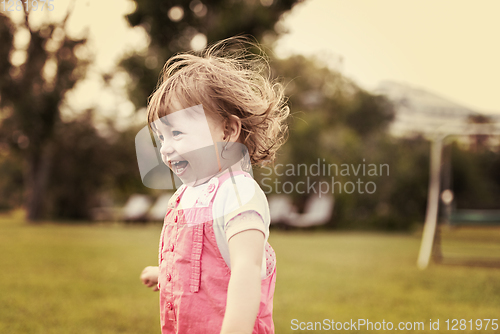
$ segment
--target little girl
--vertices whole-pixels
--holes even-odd
[[[161,333],[195,334],[200,333],[274,333],[272,313],[276,268],[274,251],[267,242],[269,234],[269,209],[265,195],[251,175],[251,164],[264,164],[273,161],[276,151],[283,144],[289,110],[284,101],[282,86],[269,80],[267,63],[262,57],[252,56],[240,46],[247,41],[238,37],[218,42],[199,55],[181,54],[174,56],[166,63],[162,79],[148,104],[148,120],[150,127],[161,144],[161,158],[183,182],[169,202],[160,239],[159,267],[146,267],[140,276],[144,284],[160,292]],[[233,43],[241,48],[231,51],[230,47]]]

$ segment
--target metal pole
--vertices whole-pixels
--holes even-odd
[[[421,245],[417,262],[418,269],[424,269],[428,266],[430,259],[436,230],[439,202],[440,182],[440,178],[442,150],[442,145],[443,137],[439,136],[432,141],[430,163],[430,175],[428,195],[426,218],[423,232]]]

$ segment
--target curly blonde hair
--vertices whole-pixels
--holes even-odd
[[[171,102],[174,98],[185,108],[201,104],[207,113],[220,116],[223,121],[224,134],[228,133],[229,122],[236,116],[241,120],[241,131],[239,140],[247,147],[252,164],[266,165],[274,160],[278,149],[286,140],[287,125],[286,120],[290,112],[285,100],[283,85],[271,79],[269,64],[258,44],[254,43],[243,37],[233,37],[213,44],[200,53],[184,53],[175,55],[166,62],[156,90],[150,97],[148,105],[148,125],[157,119],[176,111],[171,109]],[[259,54],[249,52],[250,49],[259,51]]]

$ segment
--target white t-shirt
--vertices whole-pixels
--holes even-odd
[[[213,228],[219,250],[230,269],[230,259],[228,241],[231,237],[238,233],[246,230],[255,229],[261,231],[265,237],[264,247],[269,237],[269,231],[270,219],[269,208],[266,196],[256,181],[253,178],[240,174],[226,180],[220,185],[213,202],[212,212],[213,218]],[[194,206],[198,198],[209,184],[205,183],[201,185],[193,187],[187,187],[182,196],[180,204],[183,208],[190,208]],[[232,221],[237,215],[249,211],[254,211],[259,214],[262,220],[249,219]],[[266,274],[266,253],[263,247],[263,256],[261,272],[261,278],[265,278]]]

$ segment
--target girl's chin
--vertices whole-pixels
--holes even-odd
[[[193,176],[192,174],[190,178],[187,174],[185,174],[181,177],[179,177],[183,183],[187,186],[197,186],[207,182],[208,181],[216,175],[218,174],[218,170],[217,172],[212,173],[208,176]]]
[[[222,173],[221,171],[227,170],[229,166],[223,166],[220,170],[218,165],[214,166],[210,165],[200,166],[194,165],[199,168],[193,168],[190,162],[180,173],[173,173],[187,186],[197,186],[205,183],[215,176]]]
[[[190,186],[192,187],[200,185],[206,182],[212,178],[213,177],[204,177],[206,178],[202,178],[194,180],[185,180],[181,179],[186,186]]]

